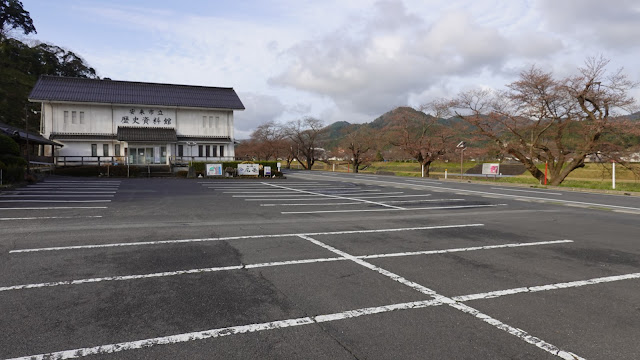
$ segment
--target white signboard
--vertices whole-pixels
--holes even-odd
[[[264,176],[271,176],[271,167],[269,166],[264,166]]]
[[[499,163],[483,163],[482,172],[483,175],[498,175],[499,173]]]
[[[259,165],[257,164],[238,164],[238,168],[237,168],[239,177],[240,176],[258,176],[259,174]]]
[[[175,109],[170,109],[158,107],[115,107],[113,113],[113,121],[115,126],[140,127],[165,127],[175,128],[175,123],[176,113]]]
[[[222,164],[207,164],[206,167],[206,175],[209,176],[221,176],[223,175],[222,170]]]
[[[280,173],[281,170],[281,163],[279,162],[277,162],[277,168]]]

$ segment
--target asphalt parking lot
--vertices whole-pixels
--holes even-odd
[[[155,359],[267,358],[284,359],[637,359],[640,352],[640,198],[635,197],[351,174],[291,172],[286,180],[160,179],[92,179],[51,177],[38,184],[0,193],[0,359],[96,358]]]

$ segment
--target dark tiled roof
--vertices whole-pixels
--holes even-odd
[[[63,146],[62,144],[49,140],[38,134],[31,132],[27,132],[23,129],[8,125],[4,123],[0,123],[0,134],[3,134],[13,138],[18,141],[25,141],[26,143],[27,137],[30,142],[45,145]]]
[[[171,128],[161,128],[139,127],[118,127],[117,136],[117,140],[122,141],[139,141],[162,142],[176,142],[177,140],[175,129]]]
[[[54,133],[52,132],[49,137],[51,139],[62,139],[66,140],[75,139],[83,139],[104,140],[112,140],[116,139],[116,135],[112,134],[107,134],[85,133]]]
[[[206,141],[210,141],[221,140],[230,141],[230,137],[228,136],[184,136],[178,135],[177,137],[178,141],[199,141],[201,142]]]
[[[196,86],[135,82],[52,76],[43,75],[38,80],[29,96],[31,101],[57,101],[126,104],[212,108],[244,110],[244,106],[233,88],[228,88]]]

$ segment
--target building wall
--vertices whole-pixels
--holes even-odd
[[[118,126],[151,127],[165,127],[174,128],[178,136],[186,136],[203,137],[214,136],[229,137],[231,142],[212,139],[203,143],[210,145],[225,146],[225,157],[234,157],[233,135],[233,110],[175,108],[143,105],[111,105],[71,103],[42,103],[41,128],[43,136],[50,138],[51,133],[64,133],[98,135],[116,135]],[[98,156],[102,156],[102,145],[108,143],[110,147],[109,155],[113,155],[114,144],[121,143],[122,153],[128,144],[114,140],[110,141],[82,140],[66,141],[61,138],[56,140],[66,145],[58,151],[57,156],[91,156],[91,144],[98,144]],[[169,155],[177,155],[173,144],[166,144]],[[184,156],[188,154],[186,143],[177,142],[184,145]],[[197,145],[193,151],[197,156]]]

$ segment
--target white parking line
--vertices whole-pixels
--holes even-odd
[[[411,194],[403,195],[383,196],[378,196],[377,194],[374,196],[358,197],[361,199],[369,199],[388,198],[394,198],[413,197],[425,197],[432,196],[432,194]]]
[[[15,199],[13,200],[0,200],[0,203],[14,203],[18,202],[23,203],[98,203],[111,202],[111,200],[39,200],[19,199]]]
[[[312,192],[308,191],[291,188],[284,187],[279,185],[269,184],[272,186],[280,188],[288,189],[293,191],[306,193],[309,194],[313,194],[328,197],[341,199],[346,200],[354,200],[385,207],[397,209],[403,209],[403,208],[391,205],[389,205],[382,203],[365,200],[346,197],[334,195],[322,194]]]
[[[33,220],[54,219],[66,219],[87,218],[100,218],[103,216],[52,216],[50,217],[33,217],[11,218],[0,218],[0,221],[23,220]]]
[[[501,190],[512,191],[519,192],[536,193],[552,195],[564,195],[561,193],[546,191],[542,191],[524,190],[507,188],[503,188],[493,187],[490,189]]]
[[[522,293],[529,293],[545,291],[578,287],[589,285],[612,282],[616,281],[632,279],[640,279],[640,273],[632,273],[623,275],[595,278],[587,280],[576,281],[568,282],[537,286],[525,287],[510,289],[489,292],[476,294],[452,297],[454,300],[462,302],[481,299],[486,299]]]
[[[394,211],[404,211],[427,210],[437,210],[452,209],[473,208],[494,207],[501,206],[505,206],[508,204],[487,204],[485,205],[471,205],[449,206],[426,207],[418,208],[412,208],[390,209],[363,209],[341,210],[329,210],[307,211],[297,211],[281,212],[281,214],[307,214],[330,213],[336,213],[359,212],[371,212]]]
[[[346,203],[298,203],[276,204],[260,204],[260,206],[320,206],[343,205],[360,205],[363,203],[357,202],[350,202]],[[388,201],[384,201],[384,203],[407,203],[428,202],[436,202],[440,201],[444,202],[451,201],[464,201],[464,199],[417,199],[415,200],[404,200]]]
[[[374,265],[329,245],[308,236],[299,236],[302,238],[338,255],[342,256],[366,268],[376,272],[426,295],[432,296],[435,300],[475,317],[495,327],[519,338],[524,341],[552,354],[560,357],[564,359],[582,359],[573,353],[564,351],[551,344],[529,334],[524,330],[513,327],[475,309],[454,300],[450,298],[439,294],[433,290],[380,267]]]
[[[343,257],[334,257],[332,258],[322,258],[294,260],[219,267],[203,268],[134,275],[127,275],[71,280],[52,282],[26,284],[0,287],[0,292],[7,291],[41,288],[68,285],[76,285],[109,281],[122,281],[173,276],[214,272],[282,266],[327,262],[348,260]],[[547,241],[524,243],[517,243],[460,248],[394,253],[354,256],[359,259],[373,259],[382,258],[440,254],[511,248],[572,243],[572,240],[557,240],[555,241]]]
[[[29,195],[34,194],[38,195],[57,194],[115,194],[117,191],[92,191],[88,192],[84,191],[60,191],[52,190],[54,191],[31,190],[17,190],[11,191],[6,193],[17,195],[23,193],[23,195]]]
[[[611,205],[599,203],[594,203],[577,201],[565,200],[554,198],[532,197],[534,196],[517,195],[497,193],[483,191],[460,189],[436,186],[415,184],[409,184],[401,182],[397,182],[376,180],[363,179],[363,181],[367,181],[397,185],[402,185],[419,186],[439,191],[445,191],[460,192],[484,195],[513,198],[520,200],[528,200],[549,202],[554,203],[573,204],[581,206],[585,205],[588,206],[626,210],[631,210],[635,212],[640,212],[640,208],[623,206]],[[328,177],[324,175],[306,175],[304,176],[319,177]],[[335,179],[335,181],[350,181],[347,179]]]
[[[35,359],[39,360],[76,358],[93,355],[114,353],[160,345],[174,344],[253,332],[282,329],[287,327],[300,326],[347,319],[370,315],[404,310],[419,309],[446,304],[442,299],[434,299],[393,304],[381,306],[355,309],[335,313],[246,325],[234,326],[146,339],[142,340],[109,344],[91,347],[46,353],[15,358],[7,360],[26,360]],[[572,360],[583,359],[574,354],[563,351],[550,344],[546,343],[539,339],[532,338],[540,341],[540,345],[533,344],[551,353],[564,359]],[[640,278],[640,273],[631,274],[571,282],[575,283],[590,282],[586,285]],[[479,294],[472,294],[450,298],[459,302],[477,299]],[[557,287],[553,285],[541,286],[539,288],[548,287],[546,290],[562,289],[567,287]],[[524,331],[515,329],[518,334]],[[496,326],[502,323],[492,324]],[[511,329],[503,329],[507,332]]]
[[[106,209],[109,207],[23,207],[1,208],[0,206],[0,210],[50,210],[71,209]]]
[[[66,246],[43,248],[21,249],[8,251],[11,253],[24,253],[46,251],[73,250],[78,249],[90,249],[129,246],[155,245],[200,242],[237,240],[246,239],[276,238],[287,237],[295,237],[301,235],[317,236],[320,235],[336,235],[359,234],[374,233],[395,232],[399,232],[421,230],[430,230],[458,228],[479,227],[484,226],[484,224],[464,224],[460,225],[445,225],[420,227],[398,228],[377,229],[369,230],[353,230],[328,232],[298,233],[263,235],[251,235],[227,237],[191,239],[150,241],[144,242],[118,243],[108,244],[85,245]]]
[[[98,195],[94,194],[88,195],[51,195],[47,194],[37,195],[22,194],[20,195],[1,195],[2,198],[7,197],[112,197],[115,195]]]

